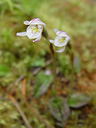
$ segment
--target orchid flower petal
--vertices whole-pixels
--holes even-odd
[[[39,42],[40,41],[42,36],[40,35],[39,37],[32,41],[35,42]]]
[[[65,49],[65,47],[64,47],[59,50],[55,52],[59,53],[62,53]]]
[[[55,41],[50,39],[50,41],[49,39],[50,43],[54,43]]]
[[[19,33],[15,34],[18,36],[26,36],[26,32],[21,32]]]
[[[66,39],[67,41],[71,41],[69,40],[71,39],[68,35]]]
[[[38,18],[35,18],[30,21],[30,25],[41,25],[45,26],[47,25]]]
[[[54,31],[56,34],[59,30],[55,28]]]
[[[27,21],[22,22],[26,25],[30,25],[28,24],[31,22]]]
[[[61,37],[63,37],[67,36],[67,33],[64,31],[58,31],[56,34]]]

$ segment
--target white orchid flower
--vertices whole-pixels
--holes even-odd
[[[22,32],[15,34],[18,36],[27,36],[28,38],[33,40],[33,42],[39,42],[42,36],[42,34],[44,27],[46,24],[42,22],[39,18],[35,18],[30,21],[24,21],[25,26],[26,25],[29,25],[27,28],[26,32]]]
[[[55,52],[62,53],[64,51],[67,44],[70,40],[70,38],[66,32],[64,31],[59,31],[58,29],[54,29],[54,33],[55,31],[57,35],[55,38],[55,40],[50,40],[51,44],[52,42],[56,47],[60,47],[58,48],[60,49]]]

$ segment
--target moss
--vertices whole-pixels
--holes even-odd
[[[29,85],[33,82],[35,77],[32,74],[32,69],[36,66],[44,66],[46,60],[45,58],[47,55],[47,59],[50,59],[49,51],[45,40],[43,39],[38,43],[34,43],[26,37],[16,37],[16,33],[20,31],[25,31],[26,29],[25,25],[23,25],[23,21],[28,19],[29,20],[34,17],[39,17],[47,24],[46,28],[48,32],[50,38],[55,38],[55,33],[51,29],[58,28],[67,31],[71,38],[71,42],[74,46],[75,50],[79,53],[83,61],[84,69],[92,73],[96,68],[95,63],[95,46],[96,38],[95,33],[96,27],[96,5],[91,1],[90,3],[85,1],[77,0],[71,1],[73,0],[59,0],[61,1],[56,0],[50,1],[42,0],[27,0],[29,1],[23,0],[19,1],[15,0],[14,1],[10,0],[12,4],[10,5],[4,0],[4,2],[0,3],[0,63],[7,65],[10,69],[10,73],[6,76],[0,78],[0,87],[5,85],[8,89],[14,86],[14,83],[19,77],[23,75],[27,76],[28,80],[28,91],[33,95],[33,86]],[[0,127],[3,128],[26,128],[26,127],[20,115],[12,103],[12,102],[4,100],[3,101],[1,97],[6,98],[3,94],[1,88],[0,90]],[[89,114],[87,118],[82,121],[84,122],[80,124],[82,128],[96,128],[96,116],[95,118],[96,112],[95,113],[96,106],[96,102],[94,98],[93,105]],[[22,103],[19,104],[26,114],[31,124],[35,128],[42,128],[46,127],[30,112],[29,114],[29,109],[25,107],[23,100],[22,99]],[[68,74],[70,70],[69,59],[68,55],[65,58],[64,54],[60,54],[60,56],[57,55],[57,63],[60,67],[60,71],[64,72],[64,75]],[[76,111],[72,110],[71,117],[68,124],[70,128],[75,128],[79,127],[78,122],[81,120],[77,118],[79,114],[83,115],[82,110]],[[44,117],[54,128],[53,124],[54,120],[46,110]],[[54,107],[58,107],[61,103],[60,99],[55,99],[53,103]],[[21,85],[17,90],[17,94],[15,97],[21,99]],[[35,61],[41,59],[39,63]],[[39,105],[36,105],[37,109],[39,108]],[[50,96],[47,95],[49,100]],[[31,103],[35,103],[33,100]],[[46,104],[46,100],[45,102],[44,104]],[[62,11],[62,16],[61,14]]]

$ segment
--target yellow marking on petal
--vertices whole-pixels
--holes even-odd
[[[35,31],[36,34],[37,32],[38,34],[39,30],[38,28],[31,28],[32,32]]]
[[[64,43],[65,39],[66,38],[62,39],[60,39],[58,40],[62,43]]]

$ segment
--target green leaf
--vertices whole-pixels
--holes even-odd
[[[62,127],[64,127],[66,124],[66,122],[70,115],[70,109],[66,101],[66,99],[64,99],[61,97],[55,97],[57,98],[53,98],[50,100],[48,105],[51,113],[55,119],[58,119],[56,120],[60,122],[57,122],[57,126],[58,125]]]
[[[12,0],[5,0],[8,4],[11,11],[13,11],[13,5]]]
[[[37,67],[39,66],[44,67],[45,65],[45,60],[46,59],[42,58],[37,60],[32,64]]]
[[[38,97],[44,94],[44,92],[45,94],[48,89],[53,79],[54,78],[50,75],[46,75],[45,72],[41,71],[43,72],[40,72],[37,76],[35,89],[34,87],[34,96],[37,97]]]
[[[3,76],[8,74],[10,70],[9,69],[6,65],[0,64],[0,76]]]
[[[70,107],[74,108],[78,108],[82,107],[86,105],[90,102],[92,98],[86,94],[82,94],[79,93],[71,95],[69,99],[68,98],[68,103]]]
[[[74,60],[74,68],[76,73],[79,73],[81,70],[81,61],[79,57],[75,57]]]

